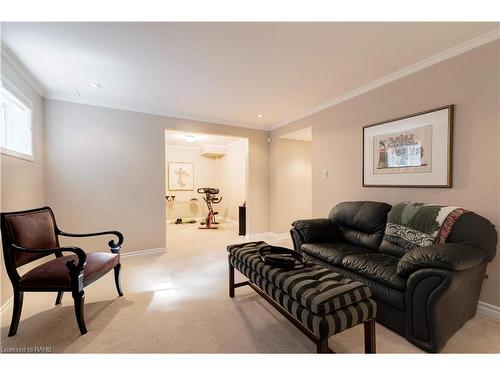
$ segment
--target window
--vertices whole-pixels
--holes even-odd
[[[17,90],[7,88],[6,86],[0,87],[1,93],[0,120],[0,126],[1,152],[10,155],[30,160],[33,160],[32,129],[32,106],[28,99],[24,97],[21,93],[16,94]]]

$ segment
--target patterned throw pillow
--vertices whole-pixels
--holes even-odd
[[[384,236],[384,240],[402,247],[408,250],[418,247],[429,246],[435,243],[445,243],[453,225],[460,216],[467,211],[463,208],[414,202],[403,202],[393,206],[391,210],[388,214],[388,218]]]

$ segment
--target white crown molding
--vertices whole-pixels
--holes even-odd
[[[476,48],[500,38],[500,29],[496,29],[432,56],[421,61],[392,73],[372,82],[334,98],[326,102],[271,126],[263,127],[255,124],[251,124],[190,114],[171,112],[139,107],[127,107],[109,103],[79,98],[69,98],[63,95],[56,95],[48,93],[43,87],[23,65],[9,48],[5,44],[1,43],[1,52],[2,56],[30,85],[40,96],[49,99],[67,102],[121,110],[168,117],[192,121],[197,121],[212,124],[266,131],[273,130],[321,111],[325,109],[353,98],[400,79],[431,66]]]
[[[244,137],[239,137],[239,138],[230,143],[226,145],[226,148],[229,148],[234,146],[240,143],[246,143],[248,142],[248,138]]]
[[[267,129],[254,124],[241,123],[241,122],[212,118],[203,116],[158,110],[148,108],[118,105],[104,102],[80,98],[69,98],[63,95],[56,95],[47,93],[43,96],[47,99],[92,106],[106,108],[151,115],[166,117],[183,120],[194,121],[217,125],[257,130],[266,132]]]
[[[155,115],[185,120],[201,122],[218,125],[222,125],[241,128],[245,128],[263,131],[267,131],[267,129],[255,124],[244,123],[236,121],[226,120],[190,114],[156,110],[150,108],[122,106],[104,102],[85,99],[80,97],[76,98],[69,98],[63,95],[55,95],[48,92],[29,71],[24,66],[11,50],[3,43],[1,43],[1,55],[12,67],[40,96],[48,99],[80,104],[90,105],[99,107],[122,110],[139,113]]]
[[[444,51],[411,65],[397,71],[365,85],[334,98],[326,102],[294,116],[284,121],[271,126],[268,130],[273,130],[321,111],[325,109],[346,101],[353,98],[400,79],[410,75],[431,66],[469,51],[500,38],[500,29],[496,29],[492,31],[448,49]]]
[[[44,97],[45,91],[43,87],[34,77],[24,66],[10,49],[3,43],[1,43],[1,56],[30,86],[42,97]]]

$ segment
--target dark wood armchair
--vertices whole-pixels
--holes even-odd
[[[21,315],[24,292],[57,292],[55,304],[60,304],[64,291],[71,291],[74,302],[76,317],[81,334],[85,334],[87,330],[84,317],[84,288],[114,268],[115,283],[119,296],[123,295],[119,280],[121,266],[119,253],[123,240],[123,235],[117,231],[108,231],[95,233],[77,234],[63,232],[57,227],[53,211],[48,207],[35,209],[24,211],[1,213],[0,217],[4,258],[7,272],[13,287],[13,297],[14,301],[12,319],[9,332],[9,337],[16,334]],[[118,242],[111,240],[108,244],[112,253],[102,252],[86,253],[79,247],[60,247],[58,236],[79,237],[99,236],[101,235],[116,235]],[[49,255],[55,255],[55,259],[50,260],[32,269],[21,276],[18,272],[17,268]],[[63,253],[74,253],[64,257]]]

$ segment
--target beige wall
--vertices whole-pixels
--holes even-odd
[[[291,224],[294,220],[311,218],[312,212],[312,169],[311,142],[275,138],[277,139],[272,139],[270,151],[270,175],[271,197],[271,231],[275,233],[284,233],[290,230]]]
[[[225,156],[217,161],[218,175],[218,186],[221,192],[222,200],[217,209],[222,217],[231,220],[239,220],[239,214],[238,207],[246,200],[247,186],[247,154],[248,142],[245,140],[241,140],[232,144],[227,147]]]
[[[313,215],[317,217],[327,215],[330,208],[341,201],[352,200],[372,200],[385,201],[393,204],[405,200],[423,201],[462,206],[486,217],[500,228],[499,176],[500,172],[499,151],[500,128],[499,117],[499,92],[500,42],[496,41],[433,66],[397,81],[307,117],[287,126],[273,131],[273,138],[298,128],[313,125]],[[455,103],[454,152],[454,187],[450,189],[410,188],[363,188],[361,180],[362,150],[362,126],[395,117],[441,106]],[[488,267],[489,278],[484,281],[481,300],[496,305],[500,305],[500,255]],[[321,172],[326,169],[331,173],[327,180],[321,179]]]
[[[248,196],[248,213],[250,234],[269,231],[269,193],[267,132],[112,109],[52,100],[45,100],[46,150],[46,202],[53,207],[61,227],[68,231],[84,231],[114,228],[123,231],[125,237],[124,251],[165,247],[165,153],[164,130],[168,128],[195,132],[244,137],[249,139],[249,183],[253,186]],[[98,249],[103,241],[90,240],[85,243],[92,249]]]
[[[0,156],[0,172],[1,188],[0,211],[14,211],[42,206],[45,204],[44,183],[44,146],[43,141],[44,137],[43,132],[43,100],[36,92],[13,68],[9,63],[2,58],[1,71],[2,79],[5,79],[30,99],[33,105],[33,143],[34,161],[30,161],[2,154]],[[3,250],[0,254],[1,261],[0,296],[0,306],[12,295],[10,283],[5,272],[5,267],[3,263]]]

